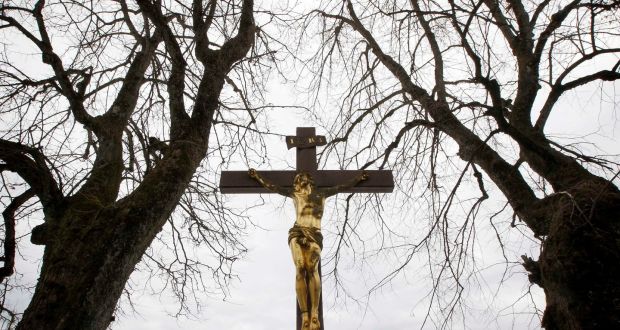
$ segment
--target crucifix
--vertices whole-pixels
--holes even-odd
[[[315,135],[315,127],[298,127],[296,136],[286,136],[287,148],[296,148],[297,153],[296,164],[296,171],[257,171],[253,169],[246,171],[222,171],[220,189],[221,193],[277,193],[293,199],[297,216],[295,224],[289,232],[289,243],[296,269],[297,315],[296,330],[324,330],[322,304],[320,262],[320,254],[322,247],[322,236],[320,232],[320,225],[325,198],[340,192],[355,193],[383,193],[392,192],[394,186],[392,172],[388,170],[318,170],[316,147],[327,144],[325,137]]]

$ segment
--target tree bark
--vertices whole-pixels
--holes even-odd
[[[116,210],[103,211],[87,215],[90,219],[69,212],[62,221],[69,222],[91,222],[89,226],[82,227],[74,225],[55,231],[56,243],[48,243],[45,250],[41,272],[33,298],[17,328],[18,329],[106,329],[113,318],[113,313],[126,281],[133,270],[143,251],[136,248],[144,239],[140,239],[144,227],[121,218]]]
[[[603,183],[599,180],[584,180],[569,190],[555,195],[549,209],[554,210],[551,214],[548,237],[544,240],[539,260],[540,284],[545,290],[547,304],[542,323],[543,327],[550,330],[561,329],[620,329],[620,191],[609,182]]]

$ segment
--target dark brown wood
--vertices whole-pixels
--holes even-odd
[[[332,187],[349,181],[361,174],[362,170],[317,170],[318,166],[316,152],[316,146],[324,145],[326,141],[323,136],[315,136],[315,127],[298,127],[294,137],[287,137],[287,148],[296,147],[296,161],[297,171],[258,171],[262,177],[282,187],[292,187],[295,174],[303,171],[310,172],[318,188]],[[255,193],[272,193],[249,176],[247,170],[241,171],[223,171],[220,180],[220,192],[224,194]],[[368,170],[369,179],[341,192],[348,193],[388,193],[393,191],[394,183],[392,172],[388,170]],[[319,319],[321,326],[321,330],[324,330],[323,313],[323,296],[321,291],[319,303]],[[301,330],[301,312],[296,302],[296,329]],[[321,265],[319,261],[319,275],[322,276]]]
[[[297,148],[296,167],[298,171],[307,171],[309,172],[316,171],[318,167],[317,161],[316,150],[316,146],[305,148]],[[301,138],[314,137],[315,135],[315,127],[299,127],[296,129],[297,137]]]
[[[247,175],[249,171],[223,171],[220,182],[220,192],[226,194],[237,193],[271,193]],[[393,191],[393,176],[391,171],[387,170],[368,170],[369,178],[356,186],[348,189],[342,192],[349,193],[388,193]],[[334,170],[322,170],[310,172],[314,180],[317,187],[321,188],[334,186],[350,180],[359,175],[363,171],[355,170],[348,171]],[[294,177],[297,172],[293,171],[258,171],[263,177],[282,187],[292,187]]]
[[[312,172],[317,170],[318,166],[316,154],[316,146],[305,148],[296,148],[296,167],[298,171],[305,171]],[[297,127],[296,131],[296,135],[301,138],[315,137],[316,132],[314,127]],[[322,302],[323,297],[321,289],[321,293],[319,301],[319,312],[320,330],[324,330]],[[297,330],[301,330],[301,311],[298,303],[296,299],[296,308]],[[319,261],[319,274],[321,274],[321,267]],[[288,182],[292,185],[292,181]],[[309,294],[308,296],[308,302],[309,300]],[[310,304],[307,305],[309,308]],[[322,278],[321,283],[322,285]]]

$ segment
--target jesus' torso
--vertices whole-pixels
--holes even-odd
[[[316,189],[311,190],[307,189],[293,192],[291,197],[293,200],[296,212],[296,223],[298,226],[318,228],[320,229],[321,225],[321,219],[323,214],[323,210],[326,196]]]

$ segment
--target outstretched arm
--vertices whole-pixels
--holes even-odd
[[[292,192],[292,190],[287,188],[282,187],[275,184],[259,175],[259,174],[255,169],[251,168],[248,172],[249,176],[258,182],[264,187],[269,190],[284,196],[286,197],[290,197]]]
[[[323,191],[326,197],[332,196],[340,192],[355,186],[361,182],[367,180],[369,176],[367,172],[363,171],[361,174],[349,181],[343,184],[334,186],[333,187],[325,188]]]

